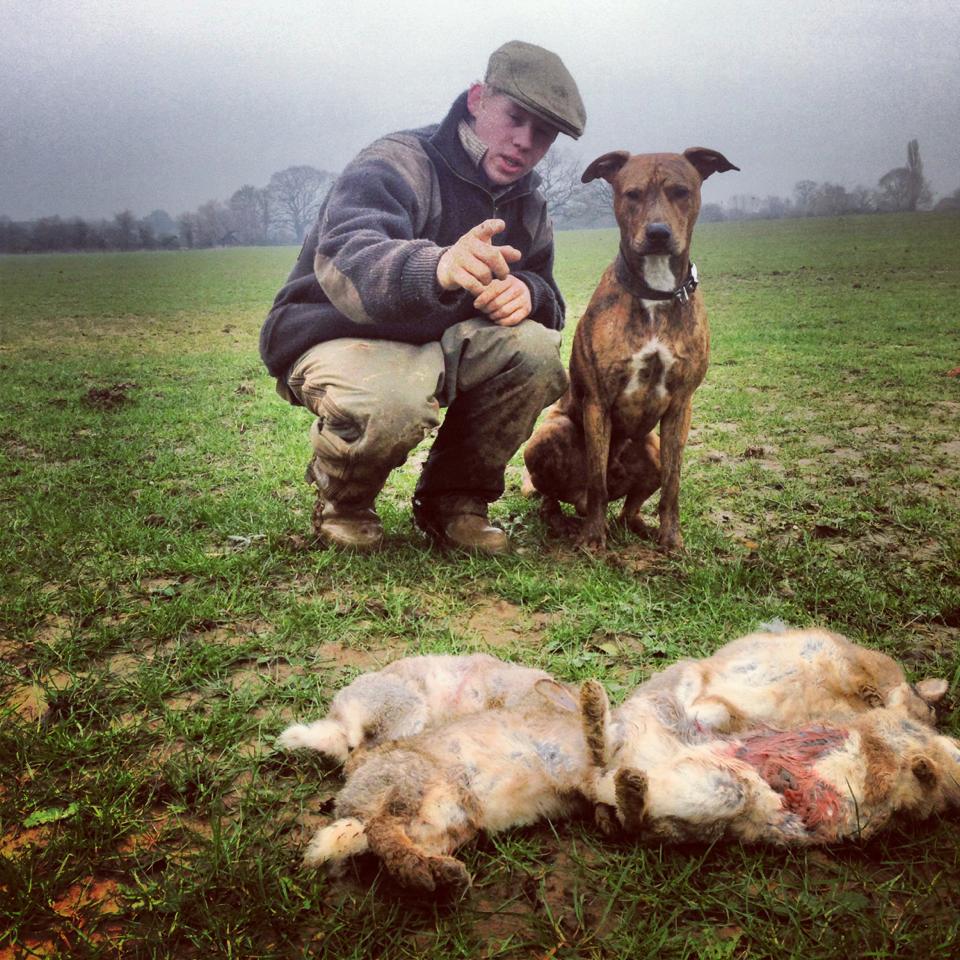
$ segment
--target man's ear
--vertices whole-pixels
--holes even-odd
[[[606,153],[592,161],[581,176],[581,183],[587,183],[599,178],[602,178],[610,182],[630,157],[630,152],[623,150]]]
[[[697,170],[702,180],[706,180],[711,174],[741,169],[731,163],[719,152],[708,148],[696,147],[686,148],[683,155]]]
[[[486,90],[484,84],[475,81],[468,89],[467,94],[467,110],[474,119],[478,116]]]

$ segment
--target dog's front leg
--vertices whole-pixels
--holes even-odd
[[[662,480],[659,507],[660,525],[658,539],[659,546],[667,552],[683,549],[683,542],[679,521],[679,494],[682,454],[689,430],[693,403],[689,398],[679,406],[669,408],[660,422],[660,445]]]
[[[607,481],[607,472],[611,435],[611,423],[608,413],[595,398],[584,399],[583,414],[586,472],[586,514],[577,541],[577,545],[598,548],[604,547],[606,536],[606,509],[608,504]]]

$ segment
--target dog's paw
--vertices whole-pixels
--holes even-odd
[[[599,551],[604,549],[606,545],[606,531],[605,524],[598,525],[585,520],[581,525],[574,542],[576,547],[592,551]]]
[[[656,531],[651,529],[645,522],[640,515],[625,516],[621,515],[618,521],[624,526],[633,534],[640,538],[651,542],[656,540]]]
[[[679,529],[661,526],[657,539],[659,549],[663,552],[669,554],[682,552],[684,548],[684,541]]]
[[[547,530],[549,536],[567,539],[575,537],[580,528],[580,519],[565,514],[558,500],[550,498],[544,498],[540,508],[539,515]]]

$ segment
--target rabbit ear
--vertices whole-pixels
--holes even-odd
[[[926,678],[916,683],[915,688],[920,697],[929,704],[935,703],[942,699],[947,692],[949,685],[947,680],[938,678]]]
[[[565,686],[552,679],[542,678],[535,683],[534,688],[542,697],[555,707],[566,712],[579,712],[580,706],[573,694]]]

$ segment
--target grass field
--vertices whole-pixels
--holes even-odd
[[[960,949],[960,820],[902,825],[865,846],[788,853],[717,844],[707,849],[620,845],[601,839],[587,822],[545,824],[488,838],[463,851],[476,883],[465,901],[446,907],[406,896],[366,863],[337,883],[299,868],[301,845],[327,814],[340,779],[309,758],[276,755],[271,743],[287,722],[320,715],[334,692],[357,673],[406,653],[487,651],[547,668],[567,681],[599,676],[617,701],[639,680],[682,655],[700,655],[772,618],[831,627],[902,660],[912,678],[946,676],[954,704],[960,687],[960,380],[947,374],[960,364],[960,218],[926,215],[701,225],[695,246],[714,336],[711,370],[697,397],[681,489],[685,555],[667,559],[621,532],[601,555],[586,555],[547,538],[532,504],[519,497],[519,459],[492,514],[510,531],[517,550],[501,559],[437,555],[411,527],[409,506],[419,454],[394,475],[380,500],[388,548],[374,557],[353,557],[314,548],[309,535],[311,491],[302,483],[309,417],[278,400],[255,352],[259,323],[295,257],[295,249],[0,258],[0,771],[0,957],[730,957],[954,957]],[[566,341],[617,241],[604,231],[560,234],[557,275],[571,308]],[[960,716],[943,722],[960,735]]]

